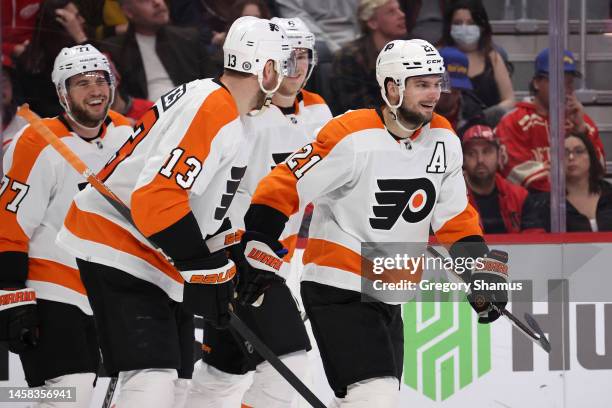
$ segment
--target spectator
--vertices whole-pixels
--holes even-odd
[[[26,46],[31,40],[40,7],[41,0],[3,0],[1,8],[2,17],[0,21],[2,30],[1,34],[2,42],[2,54],[17,58],[24,51]]]
[[[570,134],[565,140],[566,209],[566,226],[568,232],[585,231],[612,231],[612,186],[604,180],[604,169],[598,158],[598,154],[591,140],[585,134]],[[524,209],[523,229],[528,232],[550,232],[550,193],[546,192],[529,193]]]
[[[524,202],[528,194],[526,189],[509,182],[497,173],[499,160],[499,143],[490,127],[485,125],[475,125],[468,128],[463,135],[462,142],[464,161],[464,174],[468,190],[469,202],[479,212],[482,226],[485,233],[489,234],[508,233],[516,233],[520,231],[521,225],[521,213]]]
[[[1,144],[0,157],[4,153],[15,135],[20,130],[27,124],[27,121],[20,116],[16,116],[17,102],[14,93],[14,82],[15,74],[13,65],[9,56],[2,55],[2,74],[1,78],[2,100],[2,130],[0,140]],[[3,172],[0,167],[0,174]]]
[[[355,18],[359,0],[277,0],[278,10],[281,17],[286,18],[298,17],[304,21],[317,40],[316,48],[319,55],[323,56],[334,53],[341,49],[344,45],[354,40],[359,35],[358,26]]]
[[[400,0],[400,5],[406,16],[406,24],[408,33],[411,38],[417,38],[424,39],[433,44],[439,43],[441,39],[443,30],[443,20],[444,12],[450,0],[425,1],[419,0]]]
[[[436,112],[446,117],[457,132],[462,134],[461,129],[469,123],[475,120],[484,121],[483,104],[473,91],[473,87],[468,76],[468,59],[466,55],[458,49],[454,47],[443,47],[439,51],[443,59],[447,74],[450,81],[450,92],[443,92],[435,108]]]
[[[535,63],[535,75],[530,84],[530,89],[533,96],[533,100],[518,103],[513,111],[504,116],[496,128],[496,134],[502,144],[504,157],[501,172],[508,180],[531,190],[550,191],[549,176],[549,169],[550,165],[548,119],[549,109],[549,52],[546,48],[537,57]],[[591,140],[601,163],[605,163],[603,152],[603,146],[597,127],[590,117],[585,113],[582,105],[576,97],[574,90],[574,80],[582,75],[577,71],[574,55],[566,50],[564,55],[566,122],[565,129],[566,133],[585,135]]]
[[[85,19],[87,26],[91,28],[97,40],[102,40],[114,36],[123,34],[127,31],[128,25],[128,21],[126,17],[122,12],[119,0],[74,0],[78,8]]]
[[[189,27],[183,28],[170,25],[168,9],[164,0],[149,0],[144,2],[137,0],[122,0],[122,9],[129,21],[129,27],[126,34],[110,38],[103,43],[103,49],[109,53],[122,77],[122,87],[120,91],[134,97],[152,100],[156,100],[177,85],[208,76],[212,73],[212,68],[197,28]]]
[[[515,99],[509,72],[505,62],[500,54],[495,48],[492,41],[492,31],[486,11],[480,0],[459,0],[451,3],[445,16],[442,42],[443,46],[455,46],[467,54],[469,61],[469,68],[468,75],[472,82],[476,94],[485,104],[487,108],[485,112],[488,122],[496,124],[504,113],[513,108]]]
[[[50,80],[55,58],[62,48],[88,43],[88,38],[85,31],[84,20],[74,3],[69,0],[45,0],[42,5],[31,41],[27,46],[25,50],[16,61],[17,80],[21,88],[23,99],[30,104],[31,109],[44,117],[54,117],[64,111],[58,101],[55,88]]]
[[[347,45],[335,55],[332,68],[331,81],[332,97],[332,109],[334,114],[342,113],[349,109],[355,109],[363,107],[380,107],[383,103],[379,87],[376,78],[376,59],[378,54],[389,41],[403,38],[406,34],[405,17],[399,6],[397,0],[361,0],[358,9],[358,18],[360,22],[363,35]]]
[[[116,91],[114,95],[114,99],[111,108],[112,110],[122,114],[129,120],[133,127],[143,114],[155,104],[153,102],[145,99],[131,97],[130,95]],[[108,55],[106,55],[112,74],[115,80],[115,88],[120,89],[121,77],[114,64]]]

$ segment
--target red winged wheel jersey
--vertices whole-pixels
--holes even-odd
[[[245,118],[245,128],[251,149],[247,170],[239,186],[238,191],[230,209],[232,225],[244,231],[244,216],[249,206],[258,183],[265,176],[276,166],[284,162],[287,157],[306,144],[313,142],[317,130],[333,117],[324,99],[317,94],[302,90],[297,96],[294,107],[289,112],[272,105],[259,116]],[[298,211],[290,217],[279,239],[289,251],[285,258],[290,261],[297,242],[297,237],[303,216],[303,211]]]
[[[74,256],[57,246],[54,241],[74,197],[86,183],[86,179],[75,171],[66,160],[31,127],[27,126],[17,135],[4,156],[4,175],[0,189],[0,260],[12,253],[27,253],[27,257],[23,257],[27,271],[26,286],[35,289],[38,298],[76,305],[87,315],[92,313],[79,273]],[[94,171],[100,170],[113,154],[130,136],[132,129],[127,119],[111,110],[100,131],[100,135],[92,141],[86,141],[73,132],[66,121],[59,118],[43,119],[43,123],[47,126]],[[9,265],[1,261],[4,278],[12,272],[9,268],[21,268],[20,265]]]
[[[126,220],[94,188],[87,188],[75,197],[58,237],[58,243],[79,258],[119,269],[158,286],[176,301],[182,301],[184,279],[161,253],[155,249],[147,239],[171,230],[172,239],[177,247],[193,245],[194,241],[213,236],[225,228],[227,211],[246,168],[246,142],[237,106],[229,91],[216,80],[204,79],[184,84],[162,96],[140,121],[130,139],[99,174],[106,184],[130,209],[135,226]],[[195,216],[197,235],[195,239],[173,230],[183,220],[191,215]],[[223,248],[223,235],[219,235],[221,242],[210,237],[206,244],[211,252]]]
[[[466,236],[482,235],[477,213],[468,203],[465,183],[462,172],[462,154],[460,142],[446,119],[435,113],[431,122],[416,132],[409,140],[397,141],[387,130],[379,113],[372,109],[362,109],[348,112],[331,120],[318,133],[315,141],[293,154],[260,182],[252,199],[252,205],[270,207],[288,217],[303,209],[306,204],[314,202],[314,210],[307,243],[303,258],[304,266],[302,279],[354,291],[361,291],[361,244],[365,242],[428,242],[430,224],[440,242],[451,244]]]

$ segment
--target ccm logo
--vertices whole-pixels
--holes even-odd
[[[232,279],[236,274],[236,268],[235,266],[230,269],[226,271],[217,274],[199,275],[193,275],[190,279],[189,283],[206,284],[219,284],[224,283]]]
[[[438,59],[433,59],[435,60],[427,60],[426,64],[427,62],[427,64],[438,63],[442,63],[442,60]]]
[[[249,258],[262,263],[278,271],[280,271],[282,264],[282,260],[275,256],[270,255],[254,247],[248,255],[248,259]]]
[[[34,291],[30,291],[28,292],[21,292],[6,294],[0,296],[0,305],[4,305],[22,302],[32,301],[36,300],[36,296]]]

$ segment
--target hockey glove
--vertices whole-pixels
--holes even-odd
[[[9,351],[18,354],[37,345],[38,341],[38,318],[36,306],[36,299],[35,290],[28,288],[18,289],[0,290],[0,341],[7,341]]]
[[[224,249],[204,257],[186,261],[175,261],[175,265],[179,270],[185,281],[184,285],[183,304],[191,312],[202,317],[218,328],[225,328],[229,325],[230,317],[230,303],[233,297],[234,289],[233,279],[237,273],[234,263],[228,259]]]
[[[284,283],[290,271],[289,265],[284,262],[282,257],[288,253],[279,241],[273,239],[262,233],[246,231],[243,235],[241,243],[244,249],[244,254],[249,267],[242,271],[239,277],[237,290],[239,303],[243,305],[250,305],[256,302],[269,286],[276,282]]]
[[[479,323],[487,324],[492,322],[500,317],[500,313],[492,307],[492,303],[500,310],[505,308],[508,301],[507,285],[508,279],[508,255],[505,251],[491,250],[488,255],[484,257],[482,268],[474,270],[471,276],[471,293],[468,297],[469,302],[479,316]]]

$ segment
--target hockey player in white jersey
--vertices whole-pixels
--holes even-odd
[[[296,62],[291,60],[291,48],[283,29],[268,20],[244,16],[234,22],[228,32],[224,46],[225,70],[220,79],[201,79],[180,86],[162,96],[144,116],[130,139],[98,175],[113,192],[130,207],[133,224],[124,218],[92,188],[87,188],[76,196],[57,241],[75,256],[96,320],[104,364],[110,373],[119,373],[120,386],[117,406],[121,408],[166,408],[183,406],[186,396],[185,384],[176,378],[190,378],[193,369],[194,319],[182,310],[181,305],[219,327],[228,326],[230,301],[234,296],[233,280],[236,270],[234,262],[227,257],[225,248],[233,242],[234,233],[227,217],[227,212],[247,164],[246,142],[240,116],[260,112],[269,104],[284,75],[291,74]],[[164,254],[173,260],[173,266]]]
[[[377,78],[385,104],[381,109],[362,109],[348,112],[331,120],[318,133],[315,140],[290,156],[259,183],[245,218],[244,253],[253,271],[248,282],[242,282],[238,295],[241,302],[252,304],[274,282],[282,281],[282,259],[277,255],[282,245],[278,239],[288,219],[310,202],[314,202],[314,211],[307,245],[303,257],[304,267],[301,286],[302,299],[319,348],[328,381],[336,396],[335,406],[357,408],[397,408],[403,361],[403,327],[400,305],[386,300],[362,302],[362,285],[369,280],[367,268],[362,270],[361,245],[367,242],[427,242],[430,226],[439,241],[448,247],[452,256],[484,257],[483,268],[471,272],[471,278],[504,283],[507,279],[506,255],[488,249],[483,239],[476,211],[469,205],[462,173],[462,159],[460,143],[447,120],[433,112],[444,83],[444,65],[441,57],[432,45],[422,40],[399,40],[388,43],[379,54],[377,61]],[[506,293],[500,291],[493,293],[473,293],[480,302],[472,302],[482,324],[500,317],[490,304],[505,307]],[[420,272],[411,279],[420,280]]]
[[[274,17],[272,21],[284,29],[291,43],[297,62],[297,70],[294,75],[285,77],[272,100],[272,105],[261,115],[245,118],[245,125],[250,151],[247,169],[229,211],[232,223],[241,233],[244,229],[243,218],[247,210],[256,187],[260,180],[297,149],[313,141],[315,130],[332,118],[330,110],[321,96],[303,89],[316,63],[315,40],[314,36],[299,18],[283,19]],[[297,397],[297,393],[275,370],[256,353],[246,347],[228,330],[217,330],[210,324],[204,323],[204,331],[202,361],[197,363],[187,408],[219,408],[230,405],[238,390],[243,390],[248,377],[242,374],[255,370],[252,382],[242,398],[242,407],[290,408]],[[309,366],[307,351],[311,346],[300,314],[287,285],[280,283],[270,287],[260,307],[233,305],[236,312],[292,371],[303,378]],[[288,252],[284,259],[290,263],[297,241],[297,235],[304,214],[300,211],[292,216],[279,238]]]
[[[89,407],[99,363],[99,350],[92,311],[74,257],[55,244],[55,239],[74,196],[86,182],[30,125],[17,134],[4,157],[4,173],[0,189],[0,263],[2,270],[0,277],[0,339],[8,340],[9,350],[19,354],[29,387],[76,387],[76,401],[73,407]],[[107,59],[90,44],[62,49],[55,61],[52,77],[61,104],[65,112],[58,117],[43,119],[44,123],[94,171],[101,169],[114,153],[129,137],[132,130],[127,119],[121,115],[109,110],[114,94],[114,81]],[[58,403],[47,402],[40,406],[51,407]]]

